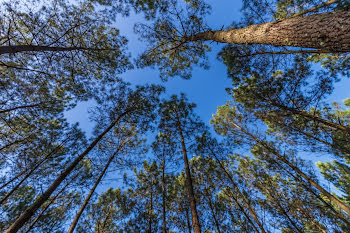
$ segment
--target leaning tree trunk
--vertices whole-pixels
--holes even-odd
[[[163,233],[166,233],[166,193],[165,176],[165,162],[163,158],[162,167],[162,207],[163,217],[162,215],[163,221],[162,225],[163,229]]]
[[[117,149],[109,158],[103,170],[100,174],[94,185],[91,189],[88,195],[81,206],[79,210],[75,216],[71,225],[68,231],[68,233],[73,233],[76,226],[80,218],[80,217],[88,204],[92,196],[98,185],[101,181],[111,163],[115,157],[119,150]]]
[[[186,184],[189,198],[190,208],[191,208],[192,224],[194,233],[201,233],[201,231],[197,210],[196,202],[194,194],[193,186],[190,169],[187,153],[187,151],[181,126],[178,126],[179,133],[181,141],[183,156],[184,161],[185,165],[186,179]]]
[[[40,45],[14,45],[10,46],[0,46],[0,55],[5,54],[11,54],[23,52],[59,52],[80,51],[99,51],[114,50],[116,49],[112,49],[104,48],[106,49],[101,48],[97,48],[79,47],[73,47],[75,46],[69,47],[50,46]]]
[[[269,146],[264,142],[260,140],[256,137],[238,125],[234,123],[232,123],[234,127],[238,128],[241,131],[247,135],[255,141],[261,145],[267,150],[273,154],[284,163],[288,165],[292,170],[302,177],[310,184],[318,190],[337,206],[349,215],[350,215],[350,208],[347,206],[333,195],[326,190],[322,187],[315,181],[303,172],[297,167],[295,166],[290,162],[283,156],[277,152],[278,151],[273,148]]]
[[[189,36],[184,39],[186,41],[190,41],[209,40],[223,43],[238,44],[263,44],[277,46],[287,46],[309,48],[317,49],[321,52],[350,52],[350,11],[333,11],[335,12],[330,12],[297,17],[293,17],[288,19],[279,20],[262,24],[257,24],[238,29],[232,29],[225,31],[221,30],[215,31],[208,31]]]
[[[12,225],[7,229],[5,233],[14,233],[21,229],[23,226],[35,213],[49,198],[51,195],[65,179],[74,169],[79,163],[97,144],[114,126],[118,123],[120,119],[130,112],[130,110],[123,113],[116,118],[108,127],[89,145],[87,149],[78,156],[59,176],[43,194],[37,198],[35,202],[31,206],[26,209],[22,215],[18,217]]]

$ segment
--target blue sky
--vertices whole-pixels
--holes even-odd
[[[217,106],[224,104],[229,97],[227,95],[225,91],[225,87],[230,87],[231,83],[226,74],[226,67],[216,59],[216,55],[220,50],[223,45],[213,45],[212,51],[208,54],[210,65],[210,70],[203,70],[199,68],[194,69],[192,78],[189,80],[185,80],[178,77],[171,79],[167,82],[160,81],[158,70],[149,68],[128,71],[120,76],[125,80],[135,85],[140,84],[153,83],[160,84],[166,87],[166,95],[178,94],[182,92],[186,93],[190,101],[194,102],[198,105],[196,111],[200,116],[204,122],[209,123],[212,114],[216,112]],[[222,0],[218,1],[212,0],[208,0],[208,3],[212,5],[212,13],[208,18],[208,23],[212,28],[219,29],[224,25],[227,26],[231,24],[234,19],[239,19],[239,11],[241,7],[241,1],[237,0]],[[120,34],[125,36],[129,39],[128,47],[134,58],[143,51],[144,47],[143,43],[139,41],[133,31],[133,23],[142,22],[142,15],[131,15],[131,18],[126,18],[118,17],[115,25],[120,30]],[[74,109],[66,113],[66,116],[70,122],[79,122],[81,128],[90,136],[93,124],[89,123],[87,109],[92,106],[95,102],[89,101],[80,104]]]
[[[227,78],[226,71],[226,67],[220,62],[216,58],[217,53],[219,52],[223,45],[212,43],[212,51],[208,54],[210,66],[210,70],[204,70],[200,68],[195,68],[191,80],[186,80],[175,77],[164,83],[160,80],[158,70],[150,68],[131,70],[121,75],[124,80],[129,82],[134,85],[140,84],[153,83],[160,84],[166,87],[166,95],[178,94],[182,92],[186,93],[189,100],[197,104],[196,112],[205,123],[209,124],[212,114],[216,112],[217,106],[223,105],[229,98],[224,89],[231,86],[231,81]],[[207,17],[207,22],[210,27],[214,29],[219,29],[224,25],[225,27],[231,24],[234,20],[239,20],[240,16],[241,0],[206,0],[212,7],[212,11],[211,15]],[[128,38],[129,42],[128,46],[131,53],[134,58],[143,51],[144,47],[143,43],[139,41],[133,31],[133,24],[139,22],[143,21],[142,15],[132,15],[128,18],[118,17],[115,25],[120,31],[120,33]],[[91,136],[93,125],[88,119],[88,108],[94,105],[94,101],[89,101],[80,104],[74,109],[66,113],[69,122],[79,122],[80,126],[87,134],[87,136]],[[350,78],[343,77],[340,82],[336,82],[333,94],[328,98],[329,102],[335,101],[340,102],[344,99],[350,97]],[[324,161],[329,160],[329,156],[323,154],[323,156],[311,158],[313,162],[320,160]]]

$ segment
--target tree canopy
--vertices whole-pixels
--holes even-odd
[[[346,0],[242,0],[240,19],[233,22],[222,21],[227,27],[212,28],[208,19],[213,9],[209,0],[80,0],[76,1],[60,0],[4,0],[0,5],[0,230],[7,233],[28,232],[163,232],[216,233],[233,232],[301,232],[350,232],[350,101],[349,96],[341,102],[332,102],[332,97],[337,91],[336,85],[350,77],[350,2]],[[214,79],[229,79],[231,83],[220,91],[226,92],[226,104],[216,103],[217,109],[209,123],[203,122],[204,117],[190,97],[192,93],[171,93],[163,86],[176,79],[192,79],[198,69],[218,69],[210,66],[212,48],[218,49],[217,60],[225,66],[228,75]],[[68,119],[69,111],[78,109],[81,103],[89,104],[88,114],[91,130]],[[135,33],[143,44],[143,48],[128,48],[128,39],[135,35],[123,34],[121,19],[131,25],[136,17],[142,20],[133,25]],[[137,85],[123,76],[132,69],[140,71],[144,84]],[[162,85],[151,83],[143,71],[152,67]],[[80,119],[86,118],[82,110],[76,115]],[[191,90],[201,92],[200,87],[193,86]],[[228,18],[223,15],[217,22]],[[136,49],[139,56],[132,57]],[[213,93],[202,93],[210,97]]]

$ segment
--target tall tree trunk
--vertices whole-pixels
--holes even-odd
[[[165,178],[165,162],[163,159],[162,168],[162,205],[163,217],[162,215],[163,221],[163,233],[166,233],[166,198],[165,194],[166,195]]]
[[[187,151],[183,134],[182,129],[180,125],[178,125],[179,134],[180,136],[182,149],[183,157],[185,165],[186,179],[186,184],[189,197],[189,201],[191,210],[192,221],[193,229],[194,233],[201,233],[201,231],[197,210],[196,202],[194,194],[193,186],[190,169],[189,163],[187,155]]]
[[[274,149],[269,146],[264,142],[260,140],[256,137],[238,125],[232,122],[233,126],[234,126],[244,133],[250,137],[255,141],[261,145],[267,150],[275,155],[283,162],[289,166],[295,172],[306,180],[313,186],[318,190],[337,206],[344,211],[349,215],[350,215],[350,208],[343,203],[323,188],[316,182],[304,173],[302,171],[287,160],[286,161],[285,157],[280,154]]]
[[[189,216],[189,209],[187,205],[185,209],[186,215],[187,224],[188,232],[191,233],[191,224]]]
[[[75,168],[79,163],[97,144],[101,140],[119,121],[119,120],[132,110],[129,110],[119,115],[105,130],[89,145],[87,149],[78,156],[59,176],[43,194],[37,198],[35,202],[31,206],[26,209],[22,215],[18,217],[12,225],[7,229],[5,233],[14,233],[18,231],[34,214],[41,206],[44,202],[48,200],[50,196],[56,189],[65,179]]]
[[[69,138],[68,136],[61,144],[57,146],[48,154],[40,161],[36,163],[34,167],[22,178],[22,180],[13,187],[0,201],[0,205],[6,201],[22,184],[25,180],[31,176],[43,163],[44,162],[53,155],[62,147],[64,142],[66,142]]]
[[[301,180],[300,176],[297,176],[280,164],[275,160],[273,161],[283,170],[288,174],[296,181],[297,181],[307,190],[313,195],[329,209],[340,219],[345,223],[350,226],[349,218],[347,219],[334,208],[331,203],[326,202],[319,194],[314,192],[314,190],[310,188],[310,184],[312,186],[309,182],[306,183],[302,178]],[[283,192],[280,193],[284,196]]]
[[[255,232],[260,233],[259,231],[253,222],[250,217],[246,212],[242,205],[241,205],[236,197],[234,197],[234,195],[229,192],[228,191],[224,189],[224,194],[227,196],[232,198],[235,202],[238,207],[248,221],[255,231]],[[230,200],[228,198],[228,200],[232,207],[233,206]]]
[[[27,171],[25,170],[21,172],[12,178],[7,182],[0,187],[0,191],[2,189],[11,183],[15,180],[19,178],[21,176]]]
[[[67,184],[55,195],[45,207],[40,213],[34,220],[26,231],[25,233],[29,233],[33,228],[36,223],[38,222],[41,217],[46,211],[50,206],[60,195],[65,189],[69,184],[67,181]]]
[[[109,158],[103,170],[100,174],[94,185],[91,189],[88,195],[81,206],[79,210],[75,216],[71,225],[67,233],[73,233],[76,226],[78,222],[80,217],[88,204],[94,192],[98,185],[101,181],[111,163],[115,157],[119,150],[118,148]]]
[[[66,47],[50,46],[30,45],[15,45],[11,46],[0,46],[0,55],[3,54],[12,54],[20,52],[48,52],[46,51],[55,52],[74,51],[80,50],[81,51],[96,51],[115,50],[115,49],[88,48],[86,47]]]
[[[153,205],[153,178],[152,176],[151,184],[150,199],[148,215],[149,219],[148,229],[148,233],[152,233],[152,221]]]
[[[244,202],[245,207],[247,208],[250,214],[258,225],[262,233],[266,233],[262,224],[259,220],[256,213],[254,209],[249,203],[249,201],[243,193],[239,190],[238,186],[234,181],[231,175],[222,164],[214,152],[210,147],[209,149],[211,153],[214,157],[216,161],[224,172],[232,184],[235,189],[242,198]],[[256,229],[255,225],[253,224],[248,216],[246,216],[249,220],[254,228]],[[244,211],[243,207],[242,206],[241,210]],[[240,205],[239,203],[236,204]],[[244,214],[246,215],[245,211]]]
[[[334,129],[335,130],[339,130],[344,132],[348,134],[350,134],[350,127],[349,127],[339,124],[333,122],[311,114],[305,111],[298,110],[293,108],[282,105],[275,102],[276,101],[266,100],[265,98],[263,99],[272,105],[281,109],[292,113],[296,115],[299,115],[305,117],[305,118],[313,121],[322,123],[322,124],[328,128]]]
[[[297,17],[260,24],[253,25],[239,29],[232,29],[225,31],[220,30],[216,31],[208,31],[189,36],[184,39],[186,41],[209,40],[223,43],[238,44],[263,44],[277,46],[287,46],[309,48],[319,49],[325,52],[350,52],[350,11],[335,11],[333,12],[323,13]]]
[[[206,197],[207,195],[208,202],[211,212],[212,215],[217,229],[218,233],[221,233],[220,226],[220,225],[216,217],[213,204],[212,203],[210,195],[208,191],[206,189]]]
[[[259,187],[268,193],[272,198],[274,202],[275,203],[276,203],[279,208],[282,212],[285,217],[287,218],[291,225],[295,228],[297,232],[302,233],[303,233],[301,229],[299,229],[299,228],[295,222],[291,219],[288,213],[288,210],[285,210],[283,206],[282,206],[280,202],[280,198],[275,196],[275,194],[269,190],[269,189],[264,186],[265,185],[261,183],[257,185],[261,186]],[[269,182],[270,184],[271,186],[271,182]]]

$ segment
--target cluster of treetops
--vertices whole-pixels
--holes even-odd
[[[281,232],[285,233],[304,232],[350,232],[350,108],[350,98],[343,103],[329,103],[328,99],[333,92],[334,83],[350,77],[350,2],[335,0],[242,0],[242,20],[219,30],[211,29],[206,23],[206,17],[210,12],[210,6],[203,0],[83,0],[79,1],[57,0],[13,0],[0,2],[0,230],[7,233],[20,232],[164,232],[218,232]],[[208,127],[195,112],[195,105],[184,94],[167,96],[163,87],[158,85],[134,86],[122,80],[120,75],[130,69],[151,66],[158,69],[162,80],[173,78],[190,78],[194,66],[208,68],[207,56],[212,42],[224,43],[217,58],[226,65],[228,77],[232,80],[232,86],[226,90],[231,100],[218,108]],[[135,25],[135,31],[148,47],[133,61],[127,49],[127,38],[119,34],[115,16],[128,17],[138,13],[145,18],[144,23]],[[83,101],[95,102],[90,111],[90,119],[95,126],[89,139],[76,123],[69,123],[64,114]],[[318,162],[315,167],[310,160],[326,155],[326,162]]]

